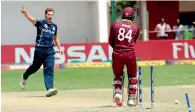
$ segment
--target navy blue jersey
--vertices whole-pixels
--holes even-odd
[[[57,25],[52,22],[48,24],[45,20],[37,20],[36,24],[35,25],[37,28],[37,33],[36,42],[36,46],[45,47],[53,47],[54,45],[54,41],[53,43],[54,39],[54,35],[57,35]]]

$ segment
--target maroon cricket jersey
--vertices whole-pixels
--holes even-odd
[[[116,22],[111,25],[110,30],[109,43],[113,49],[113,53],[120,54],[126,53],[130,51],[134,51],[134,46],[137,40],[139,35],[140,29],[130,21],[128,20],[124,20],[122,21]]]

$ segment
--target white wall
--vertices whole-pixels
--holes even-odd
[[[108,5],[107,7],[107,1],[105,0],[98,0],[98,7],[99,21],[99,42],[108,42],[108,13],[107,15],[108,12],[107,11],[108,7],[107,9]]]
[[[96,20],[99,19],[95,16],[98,16],[97,9],[96,9],[98,5],[97,2],[79,1],[69,1],[47,2],[40,2],[36,1],[22,2],[16,1],[18,2],[7,2],[3,1],[2,4],[2,43],[3,45],[12,44],[34,44],[36,36],[36,28],[27,20],[25,18],[20,12],[21,8],[21,4],[23,4],[26,9],[33,17],[38,18],[44,18],[44,10],[49,7],[54,8],[56,12],[55,13],[53,20],[58,26],[58,33],[60,37],[61,42],[64,43],[69,43],[86,42],[86,41],[90,42],[94,42],[98,40],[99,40],[97,35],[98,33],[98,26],[95,26],[98,24]],[[93,5],[94,7],[90,6]]]
[[[98,15],[99,17],[98,10],[98,5],[97,1],[95,2],[94,0],[92,3],[92,0],[89,4],[91,8],[91,15],[92,19],[91,17],[92,22],[91,26],[92,24],[92,30],[93,28],[92,33],[94,39],[93,40],[97,42],[99,41],[99,21],[98,23],[99,20]]]

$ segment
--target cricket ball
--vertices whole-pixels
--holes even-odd
[[[178,102],[180,101],[176,100],[174,102],[176,105],[180,103]]]

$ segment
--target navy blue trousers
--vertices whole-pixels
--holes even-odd
[[[55,60],[54,55],[55,53],[53,47],[36,47],[34,53],[34,57],[33,64],[27,69],[23,75],[23,77],[26,81],[28,78],[28,77],[37,71],[38,71],[42,64],[43,64],[43,68],[44,80],[45,85],[47,90],[51,88],[53,88],[53,83],[54,75],[53,77],[54,69],[54,58]]]

